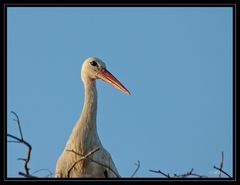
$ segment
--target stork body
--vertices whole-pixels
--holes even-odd
[[[85,91],[85,96],[84,103],[81,115],[74,128],[73,129],[68,141],[63,152],[57,161],[56,168],[56,172],[55,177],[62,178],[71,178],[73,177],[78,178],[82,177],[95,178],[120,177],[116,167],[109,153],[102,145],[97,132],[96,122],[97,106],[97,93],[96,84],[95,80],[99,78],[111,84],[120,90],[128,94],[130,94],[128,90],[107,70],[105,64],[101,60],[96,58],[90,57],[84,61],[82,68],[81,74],[84,85]]]

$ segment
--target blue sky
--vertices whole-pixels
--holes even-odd
[[[136,168],[135,163],[140,159],[141,165],[135,177],[161,177],[160,175],[150,172],[149,169],[158,170],[172,174],[182,174],[194,168],[194,172],[212,177],[218,177],[212,165],[219,165],[222,150],[224,153],[224,170],[232,175],[232,79],[232,9],[228,7],[155,7],[146,8],[114,7],[105,8],[95,7],[60,7],[7,7],[7,16],[7,132],[19,136],[16,124],[10,111],[15,111],[20,118],[25,139],[30,142],[33,148],[30,164],[30,173],[40,169],[48,169],[54,173],[56,161],[63,150],[70,134],[82,110],[84,92],[80,74],[82,62],[88,57],[93,56],[100,58],[106,63],[108,69],[128,88],[132,95],[128,96],[100,80],[97,81],[98,95],[98,103],[97,126],[100,138],[104,147],[110,152],[121,176],[130,177]],[[23,162],[16,159],[27,155],[25,146],[9,143],[7,154],[7,177],[18,177],[18,171],[24,171]],[[34,175],[45,177],[49,172],[43,171]]]

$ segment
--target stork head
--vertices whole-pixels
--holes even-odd
[[[99,59],[94,57],[89,57],[83,62],[81,74],[82,79],[85,83],[87,80],[91,80],[93,81],[97,79],[100,79],[110,84],[119,90],[129,95],[130,95],[130,92],[114,77],[106,68],[106,64]]]

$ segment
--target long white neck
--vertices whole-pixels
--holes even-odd
[[[85,96],[84,103],[81,115],[75,126],[69,139],[66,147],[69,149],[72,149],[84,155],[85,154],[99,146],[101,144],[100,140],[98,136],[96,125],[97,103],[97,91],[95,83],[95,80],[87,79],[88,80],[84,80]]]

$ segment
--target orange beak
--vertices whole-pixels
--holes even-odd
[[[130,95],[130,93],[116,78],[106,69],[102,69],[97,75],[98,78],[101,79],[106,82],[110,84],[116,88],[129,95]]]

